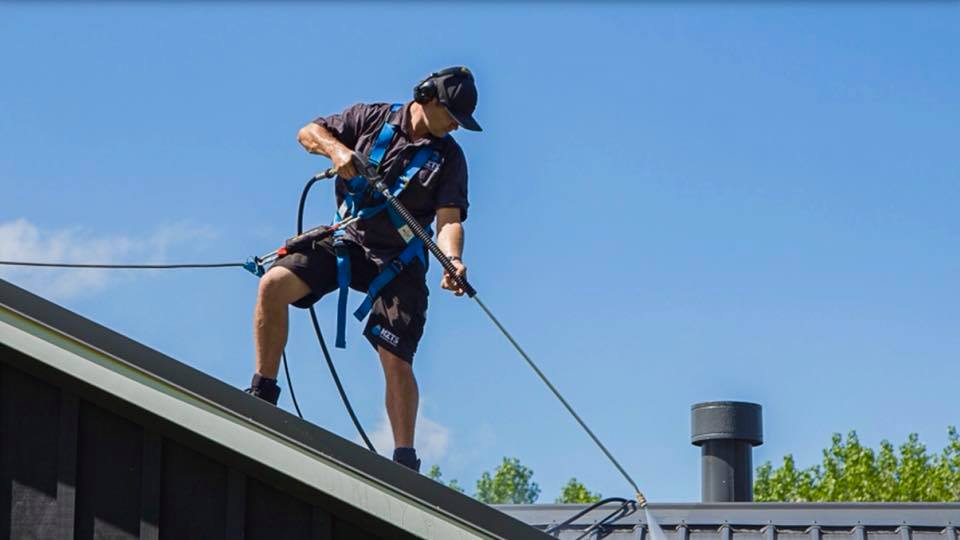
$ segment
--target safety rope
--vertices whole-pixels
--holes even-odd
[[[198,268],[214,268],[245,267],[245,263],[193,263],[171,264],[96,264],[74,263],[52,263],[40,262],[8,261],[0,260],[0,265],[34,267],[65,268],[119,269],[175,269]]]

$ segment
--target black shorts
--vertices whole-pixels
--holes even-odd
[[[411,364],[425,325],[429,293],[425,280],[426,271],[420,260],[416,258],[381,290],[372,307],[363,333],[375,350],[381,346]],[[325,295],[338,289],[336,255],[330,238],[321,242],[318,249],[289,254],[279,259],[274,265],[289,269],[310,287],[310,293],[292,304],[296,307],[308,308]],[[361,246],[347,242],[346,246],[350,257],[351,277],[350,287],[365,294],[370,283],[380,272],[378,266],[367,258]],[[353,297],[348,306],[346,317],[350,320],[363,298]]]

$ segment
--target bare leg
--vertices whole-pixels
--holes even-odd
[[[278,371],[281,353],[286,343],[288,332],[288,306],[309,293],[309,287],[291,271],[282,267],[273,267],[261,278],[254,315],[254,341],[256,358],[255,363],[256,372],[267,378],[276,379]]]
[[[414,376],[411,364],[382,347],[378,347],[381,363],[383,367],[386,383],[386,407],[391,426],[396,447],[413,447],[416,418],[419,400],[418,386]]]

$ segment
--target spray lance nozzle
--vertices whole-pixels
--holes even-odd
[[[640,509],[645,509],[648,504],[648,502],[644,495],[640,492],[638,490],[635,494],[635,497],[639,504]]]

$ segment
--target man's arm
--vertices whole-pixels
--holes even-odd
[[[457,270],[457,275],[466,279],[467,268],[461,259],[464,241],[464,232],[461,220],[461,209],[456,207],[445,207],[437,210],[437,228],[438,232],[437,243],[443,253],[447,255]],[[463,295],[464,291],[450,275],[445,272],[441,282],[441,287],[448,290],[454,291],[457,296]]]
[[[340,142],[329,130],[315,123],[311,122],[298,131],[298,141],[310,153],[326,156],[331,159],[337,174],[344,178],[352,178],[358,175],[351,161],[352,150]]]

